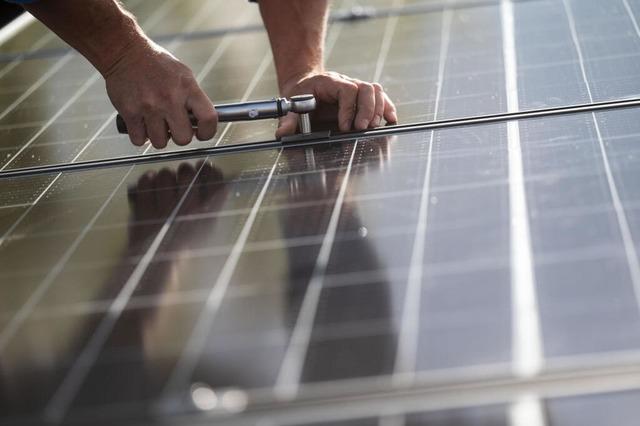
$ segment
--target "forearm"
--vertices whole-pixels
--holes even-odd
[[[305,75],[322,72],[324,68],[324,59],[323,54],[328,8],[328,0],[260,0],[260,10],[270,39],[281,92],[285,92],[288,85]]]
[[[89,60],[105,77],[128,49],[146,45],[148,40],[136,22],[135,18],[129,13],[115,0],[44,0],[24,5],[28,11]]]

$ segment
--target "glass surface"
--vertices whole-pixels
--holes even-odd
[[[639,175],[640,161],[638,109],[631,109],[391,135],[307,148],[287,148],[190,160],[0,180],[0,423],[5,424],[114,424],[175,424],[266,420],[274,424],[405,424],[516,425],[530,412],[539,413],[549,425],[617,423],[631,414],[640,348]],[[458,4],[430,2],[431,12],[332,24],[327,38],[328,67],[364,79],[379,79],[397,103],[404,123],[508,111],[508,105],[526,109],[635,97],[640,41],[634,14],[640,10],[639,1],[533,0],[512,2],[516,70],[505,66],[504,3]],[[1,52],[44,51],[44,55],[0,62],[0,169],[151,153],[115,133],[112,110],[101,81],[86,61],[62,48],[61,42],[34,24]],[[264,32],[250,32],[198,38],[165,37],[163,43],[192,66],[208,93],[221,102],[274,96],[275,76]],[[217,1],[154,2],[134,0],[127,3],[153,35],[208,31],[260,22],[255,6]],[[222,125],[215,142],[194,143],[191,147],[272,139],[274,122]],[[540,345],[539,369],[532,376],[521,372],[522,348],[532,341]],[[531,292],[522,304],[522,271],[530,267]],[[508,102],[507,80],[515,75],[517,88]],[[532,388],[541,391],[528,400],[519,394]],[[388,2],[377,0],[366,5],[388,8]],[[598,380],[580,381],[587,372]],[[345,0],[337,8],[355,5]]]
[[[506,112],[507,108],[503,38],[504,11],[499,2],[452,4],[440,9],[437,2],[422,12],[360,22],[336,22],[329,30],[326,52],[328,68],[364,80],[379,80],[397,105],[401,124]],[[513,2],[513,34],[516,53],[515,69],[520,110],[629,98],[640,94],[636,76],[640,58],[640,38],[634,13],[639,6],[633,2],[566,1],[556,0],[536,0]],[[129,143],[127,137],[116,133],[112,109],[101,80],[85,60],[65,49],[52,54],[19,58],[0,69],[0,135],[0,167],[7,169],[38,165],[100,159],[155,152],[150,146],[139,148]],[[225,5],[225,14],[219,13],[218,1],[203,3],[193,0],[177,4],[170,2],[149,6],[149,2],[140,0],[129,2],[145,28],[192,68],[206,91],[217,104],[277,96],[277,86],[266,34],[262,31],[215,33],[216,29],[240,28],[260,23],[256,8],[241,2]],[[277,123],[273,119],[251,123],[221,124],[215,141],[195,142],[186,147],[169,146],[173,150],[271,140]],[[44,36],[37,26],[24,31],[37,50],[51,51],[49,44],[39,40]],[[353,6],[353,1],[344,0],[334,5],[339,11]],[[367,2],[367,7],[382,7],[388,4]],[[177,36],[184,33],[200,34],[194,38]],[[400,7],[405,3],[398,1],[392,5]]]

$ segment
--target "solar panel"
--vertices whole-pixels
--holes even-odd
[[[91,67],[35,23],[3,49],[0,79],[0,149],[4,152],[0,180],[0,415],[3,424],[122,424],[427,425],[572,425],[631,424],[637,416],[640,266],[638,255],[638,108],[613,108],[425,130],[421,125],[347,137],[341,142],[281,146],[151,163],[6,177],[6,170],[152,153],[148,147],[135,148],[115,132],[114,113]],[[398,104],[402,121],[414,123],[636,98],[640,40],[635,1],[558,0],[445,2],[394,1],[390,6],[381,0],[366,3],[384,16],[361,22],[335,19],[327,38],[328,67],[361,78],[381,81]],[[218,12],[222,2],[132,0],[129,4],[147,29],[192,66],[206,90],[219,100],[246,100],[275,94],[275,77],[265,35],[252,27],[259,21],[255,8],[240,3],[224,6],[229,15]],[[221,146],[272,139],[273,122],[222,126],[215,143]],[[335,8],[351,8],[356,2],[343,0]]]

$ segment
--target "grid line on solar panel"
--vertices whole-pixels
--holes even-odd
[[[326,271],[336,235],[337,229],[349,179],[358,144],[357,140],[353,145],[352,152],[343,177],[342,183],[333,208],[326,232],[316,259],[315,265],[302,301],[300,312],[297,319],[275,383],[275,393],[285,398],[295,397],[300,383],[303,365],[307,352],[324,277]]]
[[[599,143],[602,144],[603,144],[602,137],[602,135],[600,135],[600,138]],[[547,252],[547,257],[550,253],[553,254],[553,252]],[[624,251],[621,253],[625,253]],[[612,174],[610,173],[609,173],[610,175]],[[619,197],[621,197],[620,194]],[[596,124],[597,126],[597,121]],[[595,119],[595,116],[594,117]],[[626,207],[626,204],[625,205]]]
[[[104,144],[103,143],[103,145],[104,145]]]
[[[120,292],[110,305],[109,311],[91,337],[89,341],[73,364],[73,366],[51,398],[45,409],[45,417],[60,422],[65,415],[68,407],[94,361],[97,356],[95,351],[99,351],[105,340],[112,329],[114,323],[119,317],[155,252],[160,243],[168,231],[170,225],[186,199],[188,193],[195,181],[195,176],[184,194],[180,199],[160,231],[155,237],[144,257],[136,265],[134,270]],[[204,163],[195,175],[200,174]],[[95,217],[97,219],[100,215],[100,211]]]
[[[598,120],[596,114],[592,113],[593,120],[603,161],[611,198],[616,214],[626,254],[628,265],[631,275],[635,296],[640,307],[640,260],[631,232],[628,218],[623,206],[611,167]],[[576,26],[572,10],[567,0],[562,0],[575,48],[580,61],[580,68],[583,80],[590,101],[594,103],[594,98],[592,92],[591,87],[584,64],[582,48],[576,32]],[[640,32],[636,35],[640,38]]]
[[[88,140],[84,143],[82,147],[69,162],[75,163],[84,153],[98,138],[103,131],[113,123],[116,113],[112,113],[103,122]],[[38,132],[11,158],[9,162],[5,163],[2,169],[6,169],[12,161],[16,159],[40,136],[42,131],[55,121],[61,114],[67,110],[66,106],[70,106],[72,102],[67,102],[50,121],[46,123],[44,127]],[[186,24],[187,29],[196,27],[207,18],[208,14],[209,4],[201,8],[201,10],[192,17]],[[161,6],[156,12],[157,19],[149,18],[148,21],[159,21],[174,5],[168,1]],[[172,49],[177,47],[182,42],[179,38],[170,43],[169,48]],[[95,79],[100,78],[97,72],[91,77]],[[148,152],[151,146],[147,146],[143,153]],[[214,53],[219,52],[216,49]]]
[[[131,296],[136,289],[169,229],[186,199],[198,176],[206,163],[203,163],[198,170],[188,187],[148,249],[140,261],[136,263],[135,269],[110,307],[109,313],[94,334],[70,372],[54,395],[47,408],[48,416],[58,420],[65,415],[69,405],[75,397],[87,374],[112,329],[115,322],[124,310]],[[278,155],[265,184],[263,190],[256,203],[254,215],[259,207],[259,202],[265,191],[278,163]],[[237,250],[241,251],[244,244],[242,233],[237,242]],[[244,229],[250,230],[252,222],[248,219]],[[227,263],[231,273],[235,266],[232,261]]]
[[[410,380],[412,372],[416,370],[416,358],[418,353],[420,297],[423,275],[422,269],[425,247],[425,243],[427,228],[428,210],[431,199],[431,176],[432,156],[435,132],[432,131],[429,138],[426,169],[420,198],[419,219],[415,232],[411,257],[410,269],[403,311],[402,324],[394,370],[394,380]],[[437,120],[446,66],[447,55],[450,44],[452,13],[447,10],[442,15],[440,42],[437,79],[436,83],[437,87],[434,106],[433,121]]]
[[[71,161],[74,162],[83,155],[86,150],[90,147],[96,138],[111,122],[112,115],[98,130],[89,140],[82,148]],[[198,21],[202,22],[202,20],[206,18],[206,14],[199,13],[195,15],[195,19],[190,23],[186,23],[192,27],[196,27],[199,23]],[[182,41],[178,39],[173,42],[170,47],[179,45],[176,43],[181,43]],[[104,95],[101,96],[104,97]]]
[[[115,113],[113,113],[94,134],[79,152],[71,161],[72,163],[78,160],[89,146],[93,143],[112,121],[115,117]],[[228,38],[224,38],[221,44],[214,50],[209,59],[203,68],[203,71],[209,72],[211,68],[217,61],[228,46]],[[195,27],[209,15],[203,11],[207,10],[213,10],[209,2],[186,24],[187,29]],[[4,234],[0,239],[0,246],[6,239],[19,225],[30,212],[29,207]],[[145,22],[146,26],[151,26],[153,22],[159,20],[166,12],[167,6],[171,2],[166,2]],[[47,187],[42,191],[40,195],[33,204],[34,205],[38,203],[55,184],[62,174],[57,174]],[[206,73],[202,72],[196,77],[200,81],[205,77]],[[174,48],[182,41],[178,39],[171,44]],[[150,144],[143,152],[143,154],[151,150]]]
[[[204,66],[202,70],[198,75],[197,79],[201,80],[209,73],[228,45],[225,41],[230,39],[223,39],[223,43],[214,52]],[[247,98],[259,80],[270,61],[270,55],[267,54],[255,75],[249,85],[243,98]],[[107,124],[111,122],[112,115],[95,134],[80,152],[76,156],[72,161],[72,162],[78,159],[90,144],[96,139],[95,137],[103,131]],[[219,143],[231,126],[227,126],[221,135],[217,143]],[[54,181],[42,194],[43,195],[50,189],[55,182],[55,178]],[[10,229],[4,236],[9,235],[13,229]],[[148,152],[149,148],[148,146],[144,153]],[[14,226],[14,228],[20,221],[19,219]],[[205,15],[203,14],[199,14],[200,16]],[[29,213],[26,211],[25,215]]]
[[[11,336],[10,329],[9,331],[5,330],[4,330],[2,338],[3,345],[5,343],[8,337],[6,336]],[[20,321],[18,320],[22,317],[17,316],[19,317],[14,318],[15,321],[17,321],[16,324]],[[34,296],[37,296],[38,293],[34,293]],[[46,286],[43,286],[39,288],[46,288]],[[49,185],[50,188],[53,185]],[[27,307],[30,305],[24,305]],[[24,312],[26,313],[26,309]]]
[[[0,113],[0,120],[4,119],[9,114],[13,111],[45,83],[49,81],[51,77],[58,73],[73,57],[72,53],[67,53],[51,67],[35,82],[7,107]],[[63,112],[71,106],[98,78],[99,74],[96,72],[82,85],[52,118],[43,125],[33,138],[28,141],[19,151],[20,152],[29,145],[61,116]],[[17,154],[12,156],[3,164],[2,169],[4,170],[8,164],[16,158]],[[150,24],[154,19],[152,16],[149,21]],[[158,9],[159,14],[163,9],[162,7]],[[141,3],[139,1],[134,3]]]
[[[28,51],[24,54],[20,54],[5,65],[0,69],[0,79],[1,79],[19,65],[25,60],[25,56],[29,54],[37,51],[43,48],[47,44],[55,38],[54,32],[47,31],[29,47]]]
[[[519,377],[534,377],[539,374],[544,362],[543,347],[537,301],[535,276],[534,271],[528,208],[524,177],[521,134],[519,122],[511,121],[507,123],[508,161],[509,165],[509,215],[511,239],[511,287],[512,353],[514,374]],[[507,97],[507,110],[511,112],[520,110],[514,10],[513,5],[510,1],[501,1],[501,14],[505,85]],[[541,402],[535,394],[520,397],[512,410],[512,421],[518,424],[529,421],[534,425],[541,424]]]

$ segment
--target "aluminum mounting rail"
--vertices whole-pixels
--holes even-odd
[[[501,123],[513,120],[533,119],[591,112],[591,113],[640,107],[640,98],[627,99],[530,110],[518,112],[493,114],[402,125],[396,125],[358,132],[334,134],[320,133],[308,135],[300,135],[280,140],[229,145],[169,152],[157,152],[152,154],[127,156],[108,159],[86,161],[21,168],[0,172],[0,179],[12,178],[45,174],[88,170],[104,168],[169,161],[185,160],[189,159],[287,147],[308,147],[318,145],[342,142],[347,142],[359,139],[383,137],[399,134],[477,125]]]

